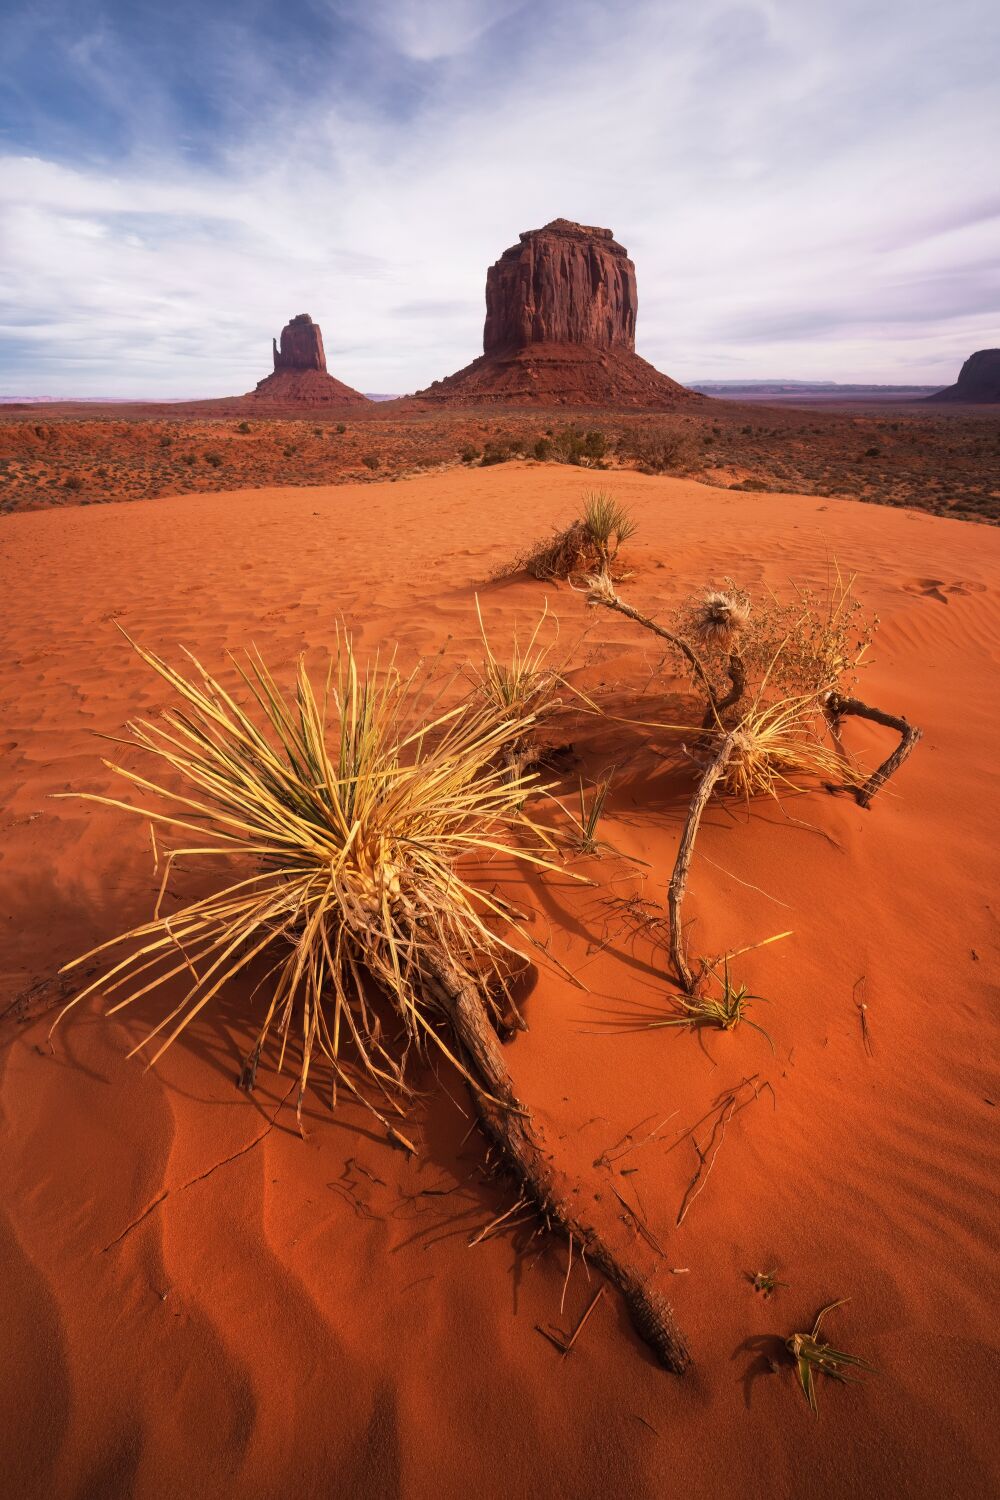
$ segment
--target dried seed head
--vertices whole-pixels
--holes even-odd
[[[748,623],[750,611],[749,603],[737,595],[720,591],[709,591],[695,609],[695,626],[697,633],[704,642],[725,644]]]
[[[617,599],[612,579],[605,570],[600,573],[589,577],[586,581],[588,600],[591,604]]]

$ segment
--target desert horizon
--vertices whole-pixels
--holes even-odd
[[[979,0],[884,8],[547,0],[296,0],[274,7],[53,0],[6,17],[0,184],[0,598],[0,1256],[5,1357],[0,1382],[2,1500],[556,1500],[992,1499],[1000,1487],[1000,1443],[989,1397],[1000,1357],[996,1320],[998,675],[1000,671],[1000,389],[995,182],[997,16]]]

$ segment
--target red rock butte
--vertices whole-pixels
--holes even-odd
[[[273,373],[259,382],[248,399],[283,405],[316,407],[325,406],[370,405],[369,398],[328,374],[321,330],[308,314],[302,313],[291,319],[281,332],[280,342],[273,340]]]
[[[419,399],[458,405],[485,402],[672,408],[682,401],[703,400],[664,375],[634,352],[638,300],[635,268],[624,247],[616,242],[610,229],[583,225],[559,218],[540,229],[525,232],[487,271],[484,353],[468,367],[416,394]]]
[[[1000,403],[1000,348],[977,350],[963,364],[956,383],[924,399],[931,403],[946,402],[984,404]]]

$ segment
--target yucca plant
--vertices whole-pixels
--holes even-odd
[[[189,677],[137,645],[137,653],[180,698],[181,707],[130,725],[130,743],[158,763],[163,781],[107,763],[141,794],[139,802],[83,794],[183,837],[166,859],[160,897],[152,920],[101,945],[66,968],[106,956],[108,967],[66,1007],[100,990],[118,1011],[170,984],[183,990],[138,1050],[155,1040],[153,1064],[224,987],[259,961],[267,964],[265,1014],[244,1073],[252,1087],[263,1044],[275,1034],[281,1067],[289,1044],[299,1050],[299,1109],[315,1058],[330,1065],[334,1105],[339,1084],[364,1101],[395,1139],[413,1149],[385,1113],[399,1117],[407,1095],[406,1057],[429,1046],[446,1055],[467,1079],[483,1126],[547,1222],[562,1229],[623,1292],[637,1326],[667,1365],[681,1371],[689,1357],[668,1305],[570,1209],[550,1156],[515,1091],[498,1041],[499,998],[511,1005],[505,978],[528,938],[510,906],[469,878],[469,862],[509,860],[552,869],[551,842],[520,810],[536,777],[503,767],[503,748],[530,730],[534,717],[521,708],[502,718],[489,703],[465,701],[422,722],[419,676],[360,668],[349,638],[341,638],[318,693],[300,660],[293,697],[287,697],[257,655],[238,667],[253,709],[245,709],[192,657]],[[237,866],[218,888],[165,917],[159,910],[173,862],[180,858],[217,870],[219,857]],[[375,989],[387,1000],[399,1034],[385,1034],[371,995]]]
[[[621,545],[636,533],[638,526],[625,506],[606,490],[593,491],[585,497],[583,523],[599,554],[601,571],[609,571],[615,560]]]
[[[822,1323],[827,1314],[846,1303],[850,1299],[841,1299],[822,1308],[816,1317],[811,1333],[794,1333],[786,1341],[786,1347],[794,1360],[800,1385],[812,1411],[818,1412],[815,1388],[815,1376],[821,1374],[840,1382],[848,1382],[857,1378],[849,1372],[853,1367],[875,1373],[875,1367],[858,1357],[837,1349],[830,1344],[820,1341],[819,1336]]]
[[[668,892],[671,963],[687,994],[694,995],[697,982],[685,953],[681,911],[695,840],[705,808],[717,788],[748,800],[759,795],[779,796],[819,782],[832,789],[850,790],[864,806],[902,763],[920,737],[920,730],[842,693],[839,685],[852,677],[866,652],[875,626],[863,620],[852,582],[836,571],[825,600],[804,589],[787,605],[771,597],[755,616],[748,595],[728,579],[726,591],[713,590],[683,606],[676,630],[668,629],[620,599],[606,568],[587,580],[589,603],[623,614],[676,648],[707,705],[700,729],[678,724],[650,726],[685,734],[701,753],[703,769],[689,808]],[[837,734],[841,718],[854,714],[898,730],[901,744],[872,774],[866,776],[844,753]],[[823,737],[833,729],[832,743]]]

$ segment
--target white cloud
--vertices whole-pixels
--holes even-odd
[[[481,352],[484,270],[519,233],[560,215],[611,226],[638,264],[640,353],[679,379],[746,375],[946,382],[971,348],[1000,342],[1000,282],[994,148],[1000,122],[991,56],[997,23],[985,0],[956,0],[947,12],[898,0],[874,9],[855,1],[603,5],[595,0],[532,6],[385,0],[369,14],[384,47],[426,67],[428,82],[398,110],[392,98],[299,97],[261,86],[259,58],[247,74],[248,126],[209,164],[195,165],[168,137],[110,168],[13,155],[0,164],[0,334],[10,349],[0,391],[155,396],[230,394],[249,388],[269,367],[270,338],[292,314],[306,309],[322,324],[331,371],[362,390],[409,391],[457,368]]]

